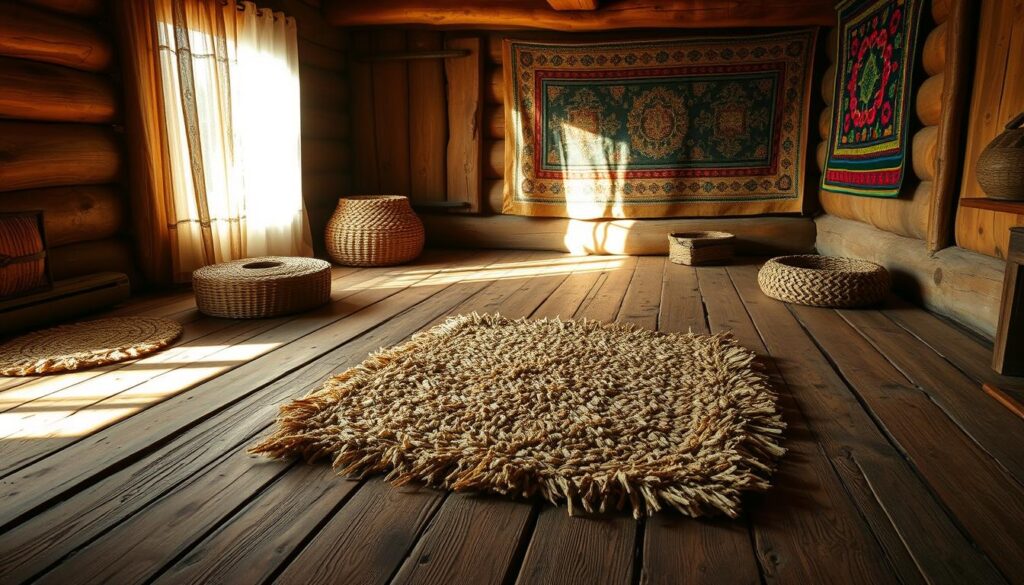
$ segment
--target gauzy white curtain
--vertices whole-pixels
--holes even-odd
[[[168,219],[172,244],[171,257],[176,281],[187,281],[191,271],[203,265],[240,258],[264,255],[311,255],[311,239],[301,195],[300,110],[296,27],[293,19],[258,8],[251,2],[222,4],[216,0],[157,0],[159,59],[171,190]]]

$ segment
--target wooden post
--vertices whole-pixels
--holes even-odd
[[[482,39],[476,35],[467,37],[450,34],[445,41],[446,48],[471,50],[470,56],[446,60],[445,69],[448,82],[447,89],[449,135],[447,150],[447,201],[460,201],[469,203],[468,211],[475,213],[480,212],[482,184],[481,170],[483,166],[482,125],[483,94],[481,81],[483,76]]]
[[[992,368],[1000,374],[1015,376],[1024,375],[1024,226],[1011,228],[1010,243],[1007,257],[999,321],[995,341]]]

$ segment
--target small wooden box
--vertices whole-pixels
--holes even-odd
[[[669,246],[669,259],[674,263],[686,265],[701,265],[726,263],[733,257],[735,236],[731,233],[711,231],[702,231],[698,232],[686,232],[672,233],[668,234]]]

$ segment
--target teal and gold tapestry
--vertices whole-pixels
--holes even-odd
[[[897,197],[902,185],[909,141],[908,133],[911,108],[910,94],[915,51],[922,0],[846,0],[839,4],[839,43],[833,113],[825,165],[822,175],[822,189],[845,194],[880,197]]]
[[[812,59],[817,29],[802,29],[782,33],[594,43],[505,40],[506,168],[503,212],[522,215],[585,218],[641,218],[648,217],[746,215],[802,211]]]

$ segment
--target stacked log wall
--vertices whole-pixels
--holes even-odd
[[[121,181],[124,170],[124,151],[119,129],[121,118],[120,86],[116,74],[113,33],[105,27],[107,6],[104,0],[36,0],[0,3],[0,211],[43,210],[53,278],[64,279],[99,271],[122,271],[137,280],[129,234],[127,199]]]

